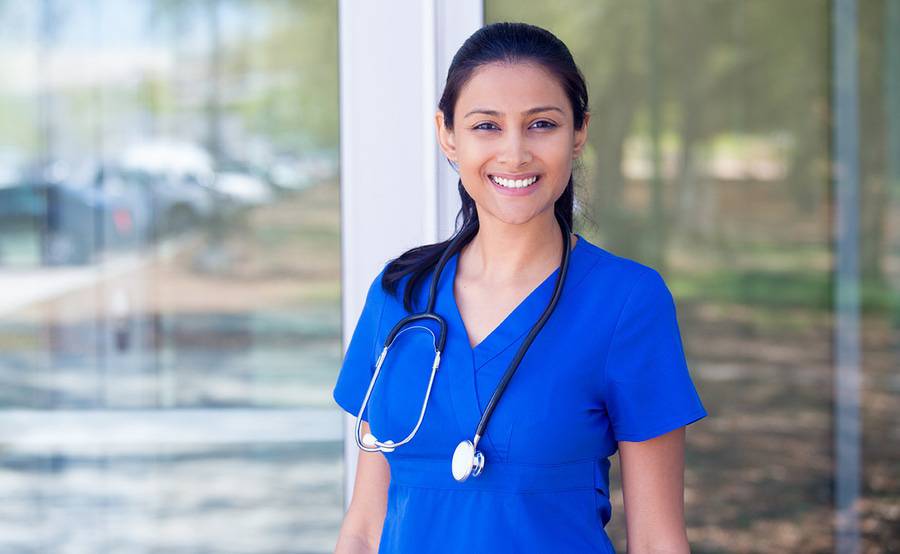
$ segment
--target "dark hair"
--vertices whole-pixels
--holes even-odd
[[[455,55],[449,67],[446,84],[438,106],[443,113],[446,128],[453,131],[455,106],[460,92],[478,67],[491,63],[536,63],[556,77],[570,101],[574,116],[574,127],[579,130],[583,125],[588,106],[588,95],[585,80],[566,45],[548,30],[527,23],[499,22],[481,27],[466,40]],[[454,249],[459,252],[477,233],[479,224],[474,200],[467,194],[460,178],[458,185],[462,206],[456,218],[456,230],[453,236],[442,242],[412,248],[388,263],[382,275],[382,288],[392,295],[396,294],[398,283],[407,275],[412,275],[404,293],[404,306],[407,311],[413,312],[412,300],[415,289],[424,277],[433,269],[443,253],[458,235],[460,239]],[[554,204],[555,217],[564,221],[572,228],[575,197],[573,179],[570,175],[567,187]]]

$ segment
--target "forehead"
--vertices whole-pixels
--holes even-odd
[[[508,115],[516,115],[534,106],[553,105],[560,107],[569,115],[571,110],[566,94],[555,76],[538,64],[530,63],[492,63],[481,66],[474,71],[472,76],[462,89],[457,101],[456,113],[463,117],[471,108],[482,108],[496,110]]]

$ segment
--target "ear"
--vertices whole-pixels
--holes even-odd
[[[444,124],[444,115],[442,111],[438,110],[435,115],[435,122],[439,146],[447,157],[452,161],[456,161],[457,156],[454,133],[446,128]]]
[[[585,111],[583,124],[581,128],[575,131],[575,138],[573,152],[573,159],[579,157],[581,154],[588,137],[588,129],[591,113]]]

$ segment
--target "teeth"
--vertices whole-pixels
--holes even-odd
[[[502,178],[495,176],[490,176],[493,182],[502,186],[509,188],[523,188],[528,186],[532,184],[537,180],[537,176],[532,177],[528,179],[520,180],[510,180]]]

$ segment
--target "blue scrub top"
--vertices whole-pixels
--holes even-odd
[[[500,380],[525,337],[551,299],[559,269],[546,278],[480,343],[472,349],[453,292],[459,253],[448,260],[438,284],[435,312],[447,321],[447,340],[422,424],[412,441],[385,455],[392,473],[379,552],[615,552],[604,528],[611,517],[608,458],[618,450],[617,441],[645,441],[707,416],[686,364],[673,298],[658,270],[600,248],[579,236],[570,258],[569,274],[556,308],[530,346],[496,408],[479,445],[486,459],[483,474],[460,483],[452,479],[451,459],[458,442],[472,439],[478,422]],[[434,349],[432,336],[421,328],[399,333],[385,360],[363,417],[378,440],[399,442],[409,434],[418,418],[430,375]],[[333,391],[335,402],[355,417],[359,411],[388,332],[407,312],[402,306],[402,294],[410,276],[401,280],[397,298],[381,290],[382,270],[372,282]],[[417,312],[425,307],[433,273],[423,278],[415,298]]]

